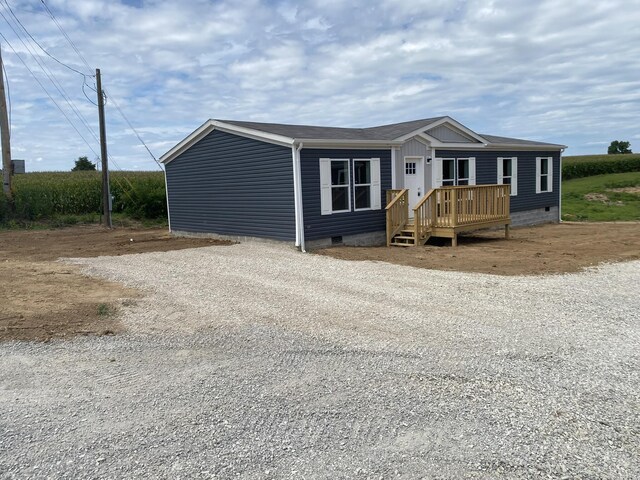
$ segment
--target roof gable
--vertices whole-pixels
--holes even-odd
[[[446,123],[429,129],[424,132],[428,135],[443,143],[480,143],[479,140],[457,129],[450,124]]]

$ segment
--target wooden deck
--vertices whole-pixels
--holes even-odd
[[[504,225],[506,238],[509,238],[510,213],[510,185],[474,185],[472,186],[442,187],[431,190],[409,211],[408,189],[387,191],[386,221],[387,227],[387,245],[405,247],[423,245],[431,237],[451,238],[453,247],[457,245],[457,236],[460,232],[475,230]]]

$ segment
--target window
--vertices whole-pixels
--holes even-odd
[[[455,159],[442,159],[442,186],[450,186],[455,185]]]
[[[353,163],[354,165],[353,173],[354,177],[354,209],[356,210],[371,209],[371,160],[359,160],[354,159]]]
[[[553,186],[553,157],[536,157],[536,193],[552,192]]]
[[[340,159],[320,158],[320,206],[322,215],[327,215],[362,210],[372,210],[381,209],[380,158],[352,159]]]
[[[416,173],[416,162],[414,161],[405,161],[405,174],[408,175],[415,175]]]
[[[436,158],[436,167],[435,186],[456,186],[471,185],[475,184],[475,157],[467,158],[446,158],[440,159]],[[437,178],[441,172],[441,181]],[[437,171],[440,167],[440,172]]]
[[[458,158],[457,161],[457,185],[469,185],[469,158]]]
[[[497,157],[497,184],[506,184],[511,185],[510,192],[511,196],[517,195],[518,174],[517,173],[517,157]]]
[[[331,198],[332,212],[349,211],[349,193],[349,160],[331,160]]]

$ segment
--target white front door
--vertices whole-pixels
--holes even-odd
[[[409,201],[409,216],[413,218],[413,209],[425,193],[424,180],[424,157],[404,157],[404,188],[408,189]]]

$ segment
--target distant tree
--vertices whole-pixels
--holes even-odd
[[[608,149],[608,154],[623,154],[632,153],[630,146],[630,142],[626,141],[619,141],[615,140],[617,141],[612,141]]]
[[[75,165],[72,169],[72,171],[94,171],[96,170],[96,166],[94,163],[90,162],[86,156],[82,156],[84,157],[80,157],[75,161]]]

